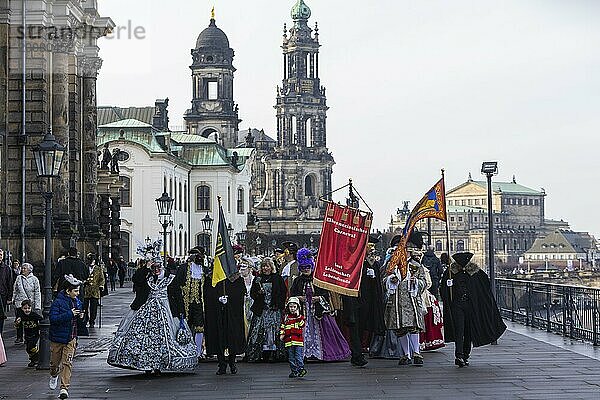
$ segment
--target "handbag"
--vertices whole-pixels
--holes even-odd
[[[181,345],[186,345],[192,342],[193,340],[192,336],[190,331],[186,325],[185,320],[183,314],[181,314],[179,319],[180,323],[180,325],[178,329],[176,334],[176,338],[177,342]]]

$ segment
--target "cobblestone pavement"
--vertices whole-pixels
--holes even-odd
[[[308,374],[304,379],[289,380],[287,364],[251,364],[239,363],[239,373],[235,375],[215,376],[216,362],[201,363],[194,374],[166,374],[156,377],[148,377],[141,373],[113,368],[106,364],[107,349],[112,335],[133,297],[131,288],[122,288],[103,299],[102,327],[92,331],[90,337],[82,338],[77,352],[70,394],[72,399],[310,399],[482,399],[600,399],[600,362],[593,351],[581,351],[583,344],[558,344],[544,333],[526,332],[521,328],[507,331],[496,346],[489,346],[473,350],[470,368],[457,369],[453,364],[453,349],[452,344],[437,352],[425,353],[425,367],[400,366],[393,360],[371,360],[366,368],[352,368],[348,362],[327,364],[323,363],[307,363]],[[0,399],[55,399],[59,393],[48,389],[48,372],[26,368],[27,358],[23,345],[14,345],[14,329],[10,329],[9,319],[3,336],[9,360],[4,368],[0,368]]]

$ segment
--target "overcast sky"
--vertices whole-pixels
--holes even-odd
[[[482,160],[499,161],[498,181],[510,181],[514,173],[518,183],[547,192],[546,217],[568,220],[574,230],[589,231],[600,237],[600,214],[598,210],[600,162],[598,155],[600,135],[600,1],[590,0],[362,0],[305,0],[313,12],[309,24],[319,23],[321,47],[320,63],[322,84],[327,88],[328,111],[328,146],[335,158],[334,187],[343,186],[350,176],[375,213],[375,227],[383,228],[403,200],[411,200],[411,207],[439,177],[440,169],[445,167],[448,189],[465,181],[470,171],[475,179],[483,179],[479,172]],[[241,129],[262,128],[275,138],[275,91],[282,78],[281,38],[284,21],[291,25],[290,10],[296,0],[224,0],[202,1],[176,0],[98,0],[101,16],[110,16],[118,26],[132,27],[100,41],[100,56],[105,60],[98,79],[98,105],[151,106],[156,98],[168,97],[171,128],[183,126],[182,115],[191,102],[190,53],[200,32],[209,24],[211,6],[215,5],[217,25],[225,31],[235,52],[235,97],[240,106]],[[144,38],[133,38],[134,27],[144,28]]]

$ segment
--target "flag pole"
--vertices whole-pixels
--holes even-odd
[[[446,222],[445,220],[446,234],[447,246],[446,246],[448,257],[449,262],[448,269],[448,273],[449,279],[452,279],[452,272],[450,268],[450,239],[449,224],[449,220],[446,196],[445,181],[445,170],[441,169],[442,180],[444,187],[444,199],[446,214]],[[449,289],[450,300],[452,300],[452,286],[450,286]]]
[[[221,201],[221,196],[217,196],[218,203],[219,209],[219,219],[221,214],[220,211],[222,206]],[[223,280],[223,296],[226,296],[225,280],[224,282]],[[219,230],[217,227],[217,242],[218,240]],[[214,252],[216,257],[216,244],[215,246],[215,250]],[[218,225],[217,225],[218,227],[221,221],[218,221]],[[222,237],[221,240],[223,240]],[[213,272],[214,274],[214,271]]]

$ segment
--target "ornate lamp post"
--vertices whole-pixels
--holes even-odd
[[[50,326],[49,315],[52,299],[51,273],[52,247],[52,199],[53,195],[52,186],[52,178],[58,177],[65,152],[65,148],[56,141],[50,128],[48,132],[41,143],[33,148],[34,157],[36,162],[38,182],[42,196],[45,201],[45,253],[44,276],[44,288],[43,319],[40,324],[40,357],[37,369],[49,369],[50,365],[50,353],[49,330]]]
[[[247,232],[245,231],[241,231],[236,234],[237,238],[237,243],[241,245],[245,245],[246,237]]]
[[[206,254],[210,254],[210,250],[208,247],[211,241],[207,240],[207,237],[212,231],[213,220],[207,212],[205,217],[201,220],[203,228],[204,233],[202,246],[205,248]]]
[[[229,238],[232,239],[232,235],[234,230],[234,228],[233,228],[231,223],[229,223],[227,229]]]
[[[256,255],[258,255],[261,250],[260,247],[262,243],[260,236],[257,236],[256,241]]]
[[[487,192],[488,214],[488,235],[489,269],[489,273],[491,288],[495,299],[496,296],[495,274],[494,261],[494,239],[493,235],[494,231],[493,225],[494,223],[493,219],[492,200],[492,177],[498,173],[498,169],[497,162],[483,162],[481,172],[483,174],[487,177],[487,184],[488,188]]]
[[[159,214],[159,220],[162,226],[163,230],[163,253],[164,256],[163,263],[166,270],[167,264],[167,248],[166,244],[167,238],[167,230],[168,226],[172,223],[171,219],[171,215],[174,199],[170,197],[165,190],[160,198],[156,199],[157,206]]]

